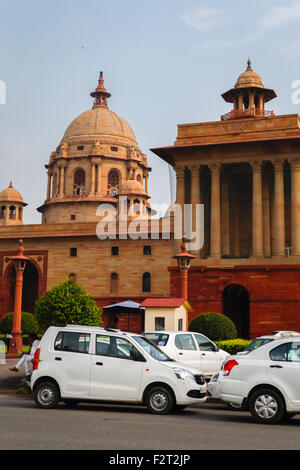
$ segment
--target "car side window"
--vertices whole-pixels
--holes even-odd
[[[273,360],[279,361],[300,362],[300,342],[292,342],[288,343],[285,343],[275,348],[271,351],[270,352],[270,358]]]
[[[99,355],[132,360],[134,356],[140,354],[138,350],[134,346],[131,342],[126,339],[112,336],[102,335],[96,335],[96,354]]]
[[[85,353],[85,354],[89,352],[90,338],[90,334],[79,332],[68,332],[62,331],[58,333],[58,334],[55,340],[54,349],[57,351],[63,351],[79,353]]]
[[[196,346],[194,342],[193,338],[191,334],[177,334],[175,338],[175,347],[176,345],[177,349],[184,350],[196,350]]]
[[[201,351],[216,351],[215,345],[213,343],[203,336],[199,334],[195,334],[194,336]]]
[[[271,350],[269,354],[271,360],[276,361],[287,361],[288,359],[287,343],[283,344],[282,344]]]

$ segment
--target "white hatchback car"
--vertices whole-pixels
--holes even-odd
[[[223,363],[229,354],[216,346],[212,341],[202,334],[194,332],[166,331],[156,331],[152,332],[146,332],[142,334],[154,343],[171,358],[196,369],[205,375],[206,378],[210,378],[214,374],[221,369]]]
[[[223,370],[219,377],[220,391],[220,398],[226,402],[244,406],[249,409],[256,422],[273,424],[300,412],[300,338],[295,337],[275,340],[263,345],[245,355],[239,355],[231,356],[226,362]]]
[[[140,335],[105,328],[71,325],[59,327],[49,327],[42,338],[34,358],[31,384],[36,405],[41,408],[53,408],[60,400],[70,405],[85,401],[121,402],[146,405],[150,411],[156,414],[166,414],[175,408],[180,409],[192,404],[206,402],[206,384],[204,375],[195,370],[173,361],[163,352],[146,338]]]

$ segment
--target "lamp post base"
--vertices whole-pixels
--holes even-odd
[[[10,341],[8,352],[6,355],[6,358],[14,358],[18,357],[18,355],[23,353],[23,348],[22,339],[21,335],[18,335],[14,336],[14,334]]]

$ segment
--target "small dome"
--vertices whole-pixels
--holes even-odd
[[[19,202],[23,203],[23,198],[20,193],[20,192],[13,188],[12,183],[10,183],[9,187],[0,192],[0,201],[3,202],[7,202],[5,201],[12,202]]]
[[[125,182],[121,184],[118,194],[119,196],[122,195],[136,195],[147,196],[144,189],[142,184],[139,181],[135,180],[126,180]]]
[[[253,87],[264,88],[261,78],[257,73],[252,70],[250,60],[248,60],[248,66],[246,70],[246,71],[241,74],[240,75],[237,80],[234,88],[244,88]]]

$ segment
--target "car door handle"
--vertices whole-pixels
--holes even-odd
[[[270,368],[283,368],[283,366],[279,365],[270,365]]]
[[[60,357],[55,357],[56,362],[57,361],[61,361],[63,359]]]
[[[99,366],[103,366],[103,363],[101,362],[96,362],[95,366],[96,365]]]
[[[207,354],[203,353],[200,355],[204,356]]]
[[[183,355],[183,353],[181,352],[179,352],[179,355]]]

